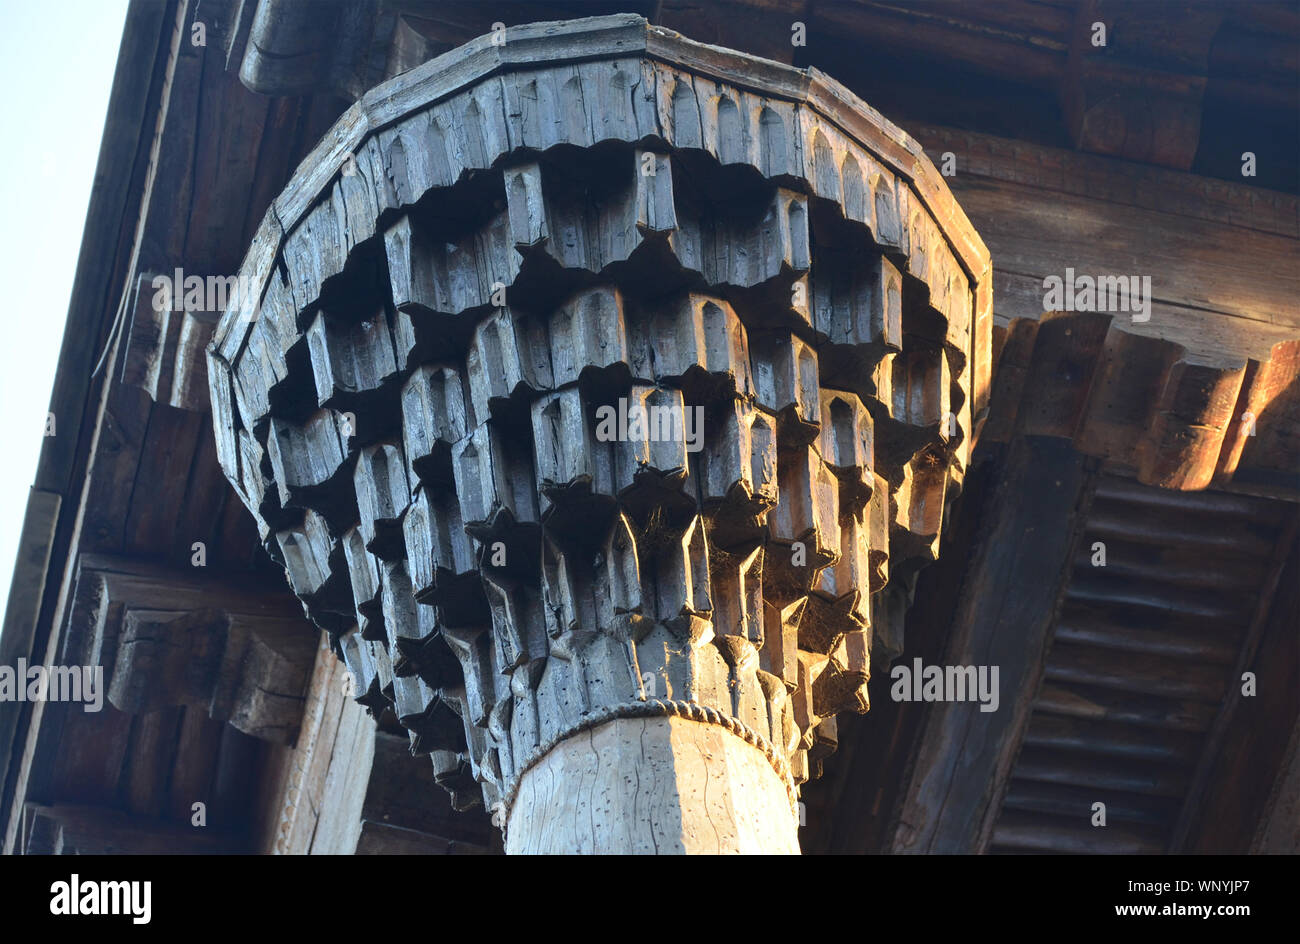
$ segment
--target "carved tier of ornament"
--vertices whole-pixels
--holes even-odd
[[[302,166],[266,218],[242,269],[254,291],[227,310],[209,350],[209,378],[221,464],[307,610],[354,673],[360,700],[378,712],[390,707],[460,805],[508,803],[523,771],[560,739],[614,717],[676,716],[724,726],[764,752],[793,795],[833,746],[835,713],[867,710],[870,671],[900,650],[901,622],[916,571],[936,555],[945,506],[958,489],[987,396],[991,322],[988,253],[917,144],[828,77],[694,43],[628,15],[510,28],[501,46],[484,37],[378,87],[350,108]],[[704,415],[701,449],[630,426],[618,442],[598,436],[597,411],[620,402]]]

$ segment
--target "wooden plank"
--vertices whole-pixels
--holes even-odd
[[[1229,665],[1234,659],[1237,649],[1235,637],[1220,630],[1205,629],[1188,624],[1186,620],[1174,614],[1153,629],[1150,619],[1119,620],[1113,615],[1090,612],[1074,606],[1065,612],[1056,625],[1054,640],[1061,643],[1102,647],[1124,652]]]
[[[301,778],[294,793],[291,825],[283,844],[277,851],[283,854],[307,854],[310,850],[320,813],[325,781],[342,719],[343,679],[348,672],[328,651],[329,663],[319,677],[321,697],[320,720],[310,749],[295,761],[302,766]]]
[[[1018,184],[958,174],[950,180],[953,192],[984,239],[996,263],[994,305],[999,317],[1039,317],[1043,310],[1043,279],[1051,275],[1063,277],[1068,266],[1078,274],[1150,275],[1154,303],[1149,321],[1132,323],[1133,332],[1179,340],[1180,320],[1209,312],[1231,316],[1236,330],[1265,332],[1269,326],[1300,327],[1300,315],[1293,300],[1300,291],[1300,248],[1294,238],[1246,229],[1238,225],[1122,205],[1085,196],[1043,190]],[[1247,349],[1241,339],[1224,334],[1230,352],[1263,349],[1262,341]],[[1007,282],[1012,275],[1027,283],[1021,289]],[[1195,320],[1203,325],[1214,322],[1203,314]],[[1207,339],[1206,352],[1215,352],[1215,342]]]
[[[1086,758],[1073,753],[1026,746],[1017,759],[1015,769],[1017,778],[1031,781],[1064,784],[1073,784],[1103,790],[1116,790],[1177,799],[1184,795],[1190,776],[1190,768],[1151,763],[1137,764],[1113,758]]]
[[[113,389],[100,426],[91,478],[86,496],[80,549],[94,551],[119,551],[123,547],[129,510],[129,497],[132,492],[153,404],[144,390],[120,386]]]
[[[31,488],[29,492],[21,533],[19,537],[14,567],[3,624],[0,628],[0,665],[15,666],[20,657],[33,658],[39,612],[62,498],[56,493]],[[13,754],[9,748],[20,728],[20,722],[27,705],[12,701],[0,701],[0,796],[6,783]],[[28,581],[34,577],[39,581],[34,585]]]
[[[309,851],[313,855],[351,854],[355,852],[361,828],[361,813],[371,772],[374,755],[375,724],[362,706],[349,698],[341,700],[338,731],[330,751],[330,761],[320,796],[319,815]]]
[[[1177,801],[1139,794],[1116,792],[1100,792],[1091,788],[1013,779],[1004,798],[1003,808],[1008,811],[1013,810],[1044,813],[1071,818],[1077,823],[1086,821],[1090,824],[1093,813],[1092,805],[1098,801],[1106,803],[1107,822],[1113,821],[1148,825],[1168,829],[1172,824],[1177,812]]]
[[[1167,728],[1174,730],[1204,731],[1209,728],[1216,713],[1215,705],[1203,702],[1195,702],[1059,682],[1044,681],[1034,710],[1082,718],[1106,719]]]
[[[1157,854],[1165,850],[1159,829],[1120,825],[1108,825],[1106,829],[1094,829],[1082,816],[1077,822],[1057,817],[1019,812],[1011,812],[1001,817],[993,835],[992,842],[995,848],[1021,849],[1039,853],[1058,852],[1081,854]]]
[[[210,417],[205,417],[198,433],[197,447],[190,473],[186,478],[186,490],[178,505],[173,535],[166,549],[170,556],[184,567],[191,563],[193,542],[202,541],[206,548],[206,567],[228,573],[254,568],[259,556],[254,522],[237,499],[219,468]],[[232,502],[242,517],[238,519],[244,526],[233,534],[225,529],[225,510]]]
[[[222,723],[211,719],[201,707],[188,706],[181,709],[180,729],[174,751],[160,760],[172,760],[169,793],[166,806],[168,818],[181,822],[190,822],[193,814],[192,805],[197,802],[211,803],[210,788],[215,775]]]
[[[243,833],[250,819],[255,791],[255,776],[263,744],[228,725],[223,725],[220,734],[221,740],[208,810],[208,828],[216,833]]]
[[[168,805],[170,765],[167,761],[175,753],[183,708],[166,708],[135,717],[121,783],[127,810],[138,815],[155,816]]]
[[[968,177],[984,178],[1013,185],[1018,189],[1068,193],[1086,199],[1155,211],[1162,215],[1196,219],[1300,239],[1300,200],[1295,195],[1151,166],[1128,164],[1120,173],[1114,159],[1024,141],[923,123],[908,122],[908,132],[921,141],[934,162],[946,151],[957,155],[959,180],[952,183],[959,195],[974,183]],[[1171,218],[1164,225],[1176,225]],[[1117,207],[1109,212],[1123,213]]]
[[[1168,660],[1162,657],[1136,655],[1129,653],[1109,653],[1084,647],[1062,643],[1053,646],[1051,663],[1047,666],[1045,677],[1053,682],[1111,688],[1174,699],[1184,699],[1214,704],[1224,696],[1228,674],[1222,666],[1181,665],[1176,673],[1171,672]]]
[[[144,439],[127,506],[123,548],[127,552],[145,554],[175,547],[177,519],[183,507],[183,499],[188,489],[194,455],[199,449],[199,435],[206,427],[203,415],[154,403],[150,412],[149,427]],[[189,566],[189,554],[185,552],[175,564]]]
[[[102,711],[95,713],[84,712],[76,705],[63,712],[64,720],[46,794],[57,800],[81,803],[98,803],[105,797],[119,797],[119,780],[129,749],[132,717],[113,708],[106,700]]]
[[[1201,739],[1194,735],[1146,729],[1133,726],[1068,718],[1034,713],[1022,743],[1027,747],[1074,751],[1101,756],[1112,756],[1190,765],[1200,753]]]

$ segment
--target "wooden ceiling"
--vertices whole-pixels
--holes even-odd
[[[1300,105],[1300,10],[1285,0],[1203,0],[1191,3],[1131,3],[1120,0],[1003,0],[975,3],[964,0],[753,0],[634,0],[627,2],[498,3],[487,7],[468,0],[397,0],[388,6],[402,15],[397,34],[424,56],[441,52],[489,30],[493,22],[517,23],[619,12],[640,12],[656,23],[698,39],[829,72],[901,125],[924,122],[1156,164],[1241,182],[1242,151],[1256,152],[1260,169],[1252,184],[1293,193],[1300,191],[1300,145],[1293,118]],[[806,26],[806,45],[791,46],[791,27],[796,20]],[[1107,23],[1107,46],[1092,46],[1094,22]],[[953,95],[955,89],[979,87],[979,96]]]
[[[1103,476],[1097,483],[1050,639],[1046,662],[989,844],[989,851],[1136,853],[1178,851],[1195,823],[1210,760],[1223,748],[1228,714],[1243,711],[1265,725],[1253,696],[1241,697],[1242,672],[1256,670],[1261,638],[1287,550],[1295,540],[1296,508],[1285,503],[1208,491],[1190,493],[1143,487],[1127,479]],[[1105,803],[1106,829],[1093,826],[1093,803]]]

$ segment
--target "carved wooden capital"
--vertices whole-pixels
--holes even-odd
[[[629,15],[511,28],[500,46],[486,36],[366,93],[311,154],[267,217],[243,267],[258,292],[229,307],[209,348],[209,380],[221,463],[304,604],[354,672],[361,699],[377,711],[391,707],[459,803],[509,804],[524,772],[566,738],[619,718],[672,718],[725,728],[762,754],[790,797],[834,739],[835,713],[866,710],[871,664],[896,652],[913,576],[937,551],[946,502],[959,487],[988,394],[992,297],[988,254],[935,170],[910,138],[827,76],[693,43]]]

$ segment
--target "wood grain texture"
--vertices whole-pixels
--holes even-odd
[[[796,822],[783,785],[760,752],[717,727],[675,718],[614,720],[561,743],[524,775],[517,800],[505,829],[507,854],[738,854],[798,854]]]
[[[148,562],[101,555],[82,555],[77,572],[77,592],[62,656],[68,663],[103,666],[107,700],[123,712],[144,713],[171,706],[196,705],[251,736],[291,743],[298,730],[313,649],[312,634],[297,611],[269,588],[261,593],[197,572],[188,573]]]

